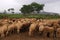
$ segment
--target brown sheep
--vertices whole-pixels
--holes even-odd
[[[60,28],[57,28],[56,33],[56,37],[60,37]]]
[[[45,26],[44,29],[43,33],[44,37],[48,36],[49,37],[53,37],[54,35],[54,28],[53,27]]]
[[[29,21],[23,21],[23,25],[26,26],[30,25],[32,23]]]

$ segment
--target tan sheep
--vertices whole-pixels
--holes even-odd
[[[39,33],[42,37],[43,34],[44,28],[45,23],[41,22],[40,21],[38,25],[39,29]]]
[[[35,18],[31,18],[30,21],[32,23],[33,23],[37,20]]]
[[[42,25],[40,25],[39,28],[39,34],[41,34],[42,35],[44,30],[44,26]]]
[[[22,28],[23,24],[23,22],[22,24],[19,20],[15,25],[16,25],[17,31],[17,33],[19,33],[21,28]]]
[[[16,27],[15,23],[12,23],[8,25],[7,35],[9,31],[14,31],[12,30],[16,29]]]
[[[0,33],[1,37],[4,37],[6,35],[4,33],[6,32],[7,33],[8,28],[8,24],[4,24],[4,25],[0,27]]]
[[[33,36],[34,33],[37,27],[37,23],[32,23],[29,28],[29,36]]]

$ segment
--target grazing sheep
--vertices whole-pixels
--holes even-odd
[[[29,28],[29,36],[33,36],[33,32],[34,33],[36,29],[38,24],[36,23],[32,23]]]
[[[32,23],[36,22],[36,20],[37,19],[33,18],[31,19],[30,20],[31,24]]]
[[[17,34],[18,32],[19,34],[21,27],[22,29],[23,23],[20,22],[22,21],[18,21],[15,25],[16,25],[17,30]]]
[[[20,21],[22,22],[26,20],[22,18]]]
[[[4,37],[6,35],[3,33],[7,32],[8,28],[8,24],[5,24],[1,26],[0,29],[0,33],[1,37]]]
[[[40,21],[38,25],[39,29],[39,34],[41,34],[42,36],[44,29],[44,27],[45,23],[41,22]]]
[[[16,27],[15,23],[12,23],[8,25],[7,35],[9,31],[15,31],[13,30],[17,28]]]
[[[44,37],[48,36],[49,37],[53,37],[54,35],[54,28],[53,27],[45,26],[44,28],[44,32],[43,33]]]
[[[29,21],[23,21],[23,25],[26,26],[30,25],[32,23]]]
[[[39,34],[42,35],[44,30],[44,26],[42,25],[40,25],[39,28]]]
[[[56,36],[57,38],[60,37],[60,28],[57,28],[56,32]]]

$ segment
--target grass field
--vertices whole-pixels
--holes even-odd
[[[18,34],[17,33],[13,33],[6,36],[2,38],[0,38],[0,40],[60,40],[60,38],[54,37],[53,38],[45,37],[45,38],[43,36],[40,36],[40,34],[37,32],[37,34],[36,34],[32,37],[29,36],[28,32],[29,33],[29,30],[28,31],[22,32]],[[47,15],[45,14],[44,16],[43,14],[27,14],[27,15],[23,15],[23,14],[0,14],[0,18],[5,18],[5,17],[8,17],[8,18],[40,18],[41,19],[42,18],[42,19],[57,19],[60,18],[60,16],[59,15]],[[29,28],[28,29],[29,29]],[[24,29],[25,30],[25,29]]]
[[[0,18],[8,17],[9,18],[26,18],[24,17],[29,18],[37,18],[48,19],[55,19],[60,18],[60,16],[58,15],[50,15],[46,14],[48,15],[44,14],[29,14],[25,15],[21,14],[0,14]]]

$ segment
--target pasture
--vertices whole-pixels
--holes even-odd
[[[60,39],[60,16],[59,15],[27,14],[26,15],[23,15],[23,14],[0,14],[0,40],[59,40]],[[41,35],[41,33],[43,34]],[[45,35],[46,33],[47,35]],[[17,18],[15,19],[15,18]],[[43,19],[41,20],[41,19]],[[52,34],[54,34],[52,35]],[[6,19],[5,18],[6,18]],[[11,19],[10,18],[11,18]],[[46,19],[46,20],[45,19]],[[56,19],[57,19],[57,20]],[[2,25],[1,24],[2,24]],[[55,31],[56,31],[56,32]],[[43,32],[43,33],[42,32]],[[55,33],[54,33],[55,32]],[[49,33],[49,34],[48,34]],[[3,34],[4,34],[4,35]],[[49,37],[48,37],[49,36]]]
[[[34,18],[45,19],[55,19],[60,18],[60,15],[54,15],[42,14],[25,14],[27,15],[23,14],[0,14],[0,18],[6,18],[4,17],[11,18]]]

